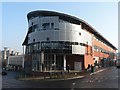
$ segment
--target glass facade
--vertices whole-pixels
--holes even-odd
[[[59,41],[44,41],[46,42],[41,42],[30,44],[26,47],[26,52],[27,54],[31,53],[35,53],[39,52],[44,51],[44,53],[62,53],[71,54],[72,52],[72,45],[76,45],[85,46],[87,45],[83,43],[73,42]]]
[[[94,45],[94,51],[101,52],[107,54],[114,54],[114,53],[106,50],[98,46]]]
[[[45,54],[44,57],[44,63],[43,67],[44,71],[57,70],[63,70],[63,55],[59,55],[49,54]]]

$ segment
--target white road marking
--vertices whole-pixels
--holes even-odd
[[[103,70],[100,70],[90,74],[91,75],[104,71],[106,69],[101,69]]]

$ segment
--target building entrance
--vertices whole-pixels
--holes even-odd
[[[49,54],[44,54],[44,63],[43,68],[44,66],[44,71],[58,70],[63,70],[63,55]]]

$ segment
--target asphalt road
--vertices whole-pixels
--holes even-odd
[[[33,80],[29,81],[21,81],[14,79],[15,75],[15,72],[11,72],[9,71],[7,76],[3,76],[2,81],[2,87],[5,88],[72,88],[70,89],[77,88],[118,88],[119,84],[118,86],[118,83],[120,84],[118,81],[120,81],[120,78],[117,77],[120,75],[120,69],[118,69],[115,67],[109,67],[111,68],[106,68],[105,70],[92,75],[90,75],[90,74],[84,77],[85,78],[70,80],[54,81],[45,81],[37,80],[31,81]]]
[[[0,75],[0,90],[2,89],[2,78],[1,74]],[[2,72],[2,69],[0,68],[0,73],[3,73]]]

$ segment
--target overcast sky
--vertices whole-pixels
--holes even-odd
[[[75,2],[77,3],[69,2],[15,2],[3,2],[2,5],[2,45],[1,49],[6,46],[16,50],[22,52],[22,44],[24,40],[28,30],[27,14],[31,11],[38,10],[50,10],[64,13],[75,16],[86,21],[88,23],[100,33],[115,46],[118,48],[118,3],[116,2]]]

